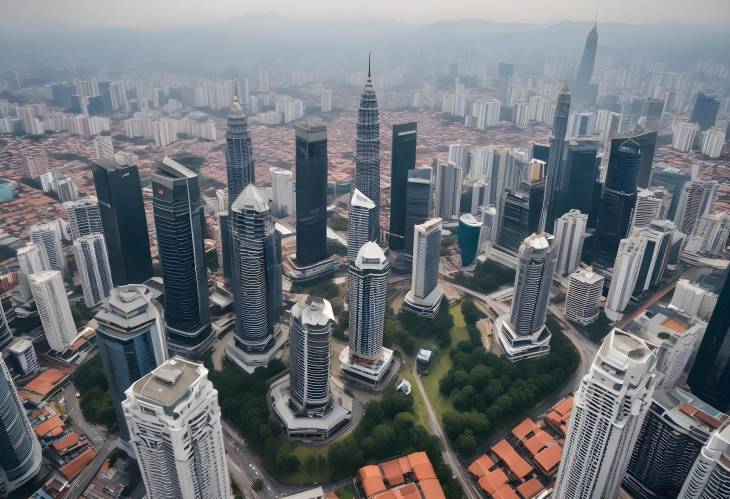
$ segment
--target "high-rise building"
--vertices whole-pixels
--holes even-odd
[[[533,234],[526,238],[520,247],[510,314],[498,317],[495,325],[502,350],[509,360],[515,361],[549,354],[551,334],[545,324],[550,291],[557,261],[557,253],[552,234]]]
[[[99,206],[97,199],[93,197],[87,197],[79,200],[63,203],[63,207],[66,212],[69,223],[72,241],[82,236],[93,234],[101,234],[103,231]]]
[[[645,119],[644,128],[650,131],[658,131],[660,128],[665,105],[665,99],[655,99],[649,98],[643,102],[642,114]]]
[[[727,497],[730,492],[730,418],[715,430],[702,448],[683,485],[678,495],[678,499],[709,499]]]
[[[82,287],[85,304],[89,308],[93,308],[109,296],[113,286],[104,236],[97,233],[78,237],[73,244],[73,249]]]
[[[391,183],[389,248],[401,250],[405,245],[406,217],[406,195],[408,180],[408,171],[415,169],[416,156],[417,122],[394,124],[392,131]]]
[[[718,303],[713,312],[688,378],[688,383],[694,393],[707,402],[725,412],[730,408],[730,310],[725,304],[730,303],[730,279],[726,277],[723,288],[719,296]]]
[[[588,106],[594,103],[595,99],[595,85],[591,84],[595,63],[598,40],[597,27],[595,23],[587,37],[582,55],[573,85],[573,101],[580,106]]]
[[[471,266],[476,264],[476,258],[478,253],[481,228],[481,222],[474,217],[471,213],[466,213],[459,218],[458,235],[458,239],[461,258],[461,264],[462,268]]]
[[[112,141],[112,137],[109,135],[95,135],[94,138],[95,155],[97,159],[109,159],[114,157],[114,150]]]
[[[581,381],[575,396],[561,461],[553,494],[561,498],[615,497],[625,473],[642,424],[649,409],[656,382],[656,376],[653,369],[656,362],[651,346],[637,337],[618,329],[614,328],[603,341],[588,372]]]
[[[557,249],[558,259],[557,263],[556,274],[566,276],[574,271],[580,264],[582,252],[586,231],[588,216],[577,210],[570,210],[555,221],[555,242]]]
[[[227,357],[245,370],[252,371],[259,365],[266,365],[273,358],[284,339],[280,334],[280,327],[282,303],[282,287],[280,247],[271,217],[268,200],[254,184],[249,184],[231,207],[232,270],[231,283],[234,297],[235,327],[234,342],[226,348]]]
[[[633,132],[621,135],[621,138],[630,139],[639,145],[639,152],[641,156],[639,170],[639,174],[637,180],[637,187],[648,189],[651,183],[651,178],[654,156],[656,148],[657,136],[657,131],[648,131],[639,129]]]
[[[632,230],[643,228],[648,226],[653,220],[658,219],[662,203],[662,200],[656,197],[653,190],[639,188],[637,192],[636,201],[632,216],[631,226]]]
[[[556,218],[570,210],[578,210],[586,214],[590,212],[592,201],[592,192],[598,175],[599,163],[597,156],[598,144],[595,140],[586,138],[566,140],[564,154],[565,158],[562,167],[561,183],[556,186],[557,192],[555,200],[556,209],[555,214]]]
[[[624,488],[636,499],[657,499],[667,497],[677,497],[690,471],[702,448],[725,415],[696,397],[681,389],[667,390],[656,389],[649,410],[645,418],[635,445],[623,483]]]
[[[167,361],[131,385],[127,390],[122,406],[131,438],[130,443],[134,451],[148,496],[163,499],[229,499],[232,495],[226,460],[220,410],[217,391],[207,377],[208,370],[202,365],[176,357]]]
[[[726,212],[721,212],[708,215],[703,215],[699,220],[684,250],[694,253],[702,253],[713,257],[717,257],[725,250],[730,234],[730,213]]]
[[[327,131],[325,126],[306,126],[295,126],[296,138],[296,260],[299,266],[309,266],[327,259],[326,242],[327,172],[328,167],[327,152]]]
[[[355,159],[355,176],[354,187],[358,189],[367,197],[375,203],[376,207],[371,213],[370,240],[379,240],[380,234],[379,220],[380,208],[380,158],[379,115],[377,98],[373,87],[369,60],[368,75],[361,97],[358,114]]]
[[[628,304],[635,288],[646,247],[646,239],[635,234],[625,239],[621,240],[618,248],[605,309],[607,316],[612,319],[619,317]]]
[[[460,210],[460,203],[461,191],[463,180],[463,169],[455,163],[451,162],[440,163],[437,174],[437,211],[436,215],[448,222],[453,222],[458,218]]]
[[[516,255],[521,244],[530,234],[538,232],[543,212],[543,205],[545,186],[545,162],[533,159],[520,174],[520,181],[518,190],[506,189],[501,200],[502,204],[499,211],[500,217],[497,245],[503,250]]]
[[[694,318],[698,318],[704,321],[708,320],[714,310],[718,300],[718,295],[709,290],[697,283],[691,282],[687,279],[678,279],[671,301],[670,306]]]
[[[695,143],[696,137],[700,130],[700,124],[688,122],[678,123],[673,129],[672,134],[672,148],[681,152],[687,152],[691,151]]]
[[[272,185],[272,215],[281,218],[295,214],[295,195],[293,177],[292,172],[287,170],[273,167],[269,169]]]
[[[3,348],[9,344],[13,341],[13,336],[12,332],[7,316],[4,305],[2,304],[2,300],[0,300],[0,348]]]
[[[32,342],[23,336],[14,340],[8,349],[9,352],[21,374],[25,376],[37,371],[40,370],[40,365]]]
[[[414,227],[428,220],[432,211],[433,185],[431,167],[415,168],[409,171],[406,191],[405,242],[405,253],[411,255],[413,250],[414,234]]]
[[[21,273],[19,277],[20,282],[19,286],[22,299],[27,302],[32,299],[32,295],[28,279],[31,274],[39,273],[43,271],[52,270],[46,256],[45,252],[41,251],[38,246],[32,243],[27,243],[26,245],[18,249],[16,255]]]
[[[634,291],[634,296],[638,297],[644,292],[657,285],[662,278],[667,267],[673,243],[673,238],[676,227],[673,222],[666,220],[654,220],[650,225],[635,232],[635,234],[644,239],[646,243],[641,264],[639,268]]]
[[[170,350],[185,355],[197,355],[206,350],[212,341],[207,276],[204,256],[203,233],[204,215],[197,174],[166,156],[151,177],[153,192],[153,210],[161,268],[164,285],[164,307],[166,328]]]
[[[720,101],[715,97],[706,95],[699,91],[696,96],[695,102],[690,119],[690,122],[699,124],[701,130],[703,131],[714,126],[716,121],[717,116],[720,105]]]
[[[718,185],[716,181],[707,181],[694,180],[684,185],[686,191],[683,195],[674,220],[677,224],[678,229],[685,234],[689,235],[693,234],[701,216],[708,214],[712,212],[717,194],[717,187]]]
[[[496,240],[497,236],[497,230],[499,221],[496,208],[490,204],[480,207],[481,217],[481,226],[479,248],[479,253],[486,252]]]
[[[116,286],[133,283],[143,283],[153,275],[149,236],[138,169],[133,165],[121,165],[112,159],[94,160],[92,168],[104,235],[106,241],[113,281]]]
[[[690,177],[682,171],[673,167],[660,166],[652,169],[651,184],[652,187],[662,187],[666,189],[671,196],[671,202],[665,218],[672,220],[677,221],[676,217],[678,209],[683,203],[682,199],[687,196],[687,190],[684,185],[691,181]]]
[[[351,197],[349,209],[347,241],[347,248],[348,262],[354,262],[361,247],[370,240],[370,227],[371,213],[375,208],[375,203],[356,188]]]
[[[471,163],[470,159],[471,157],[471,145],[459,143],[449,144],[448,158],[448,162],[453,163],[462,169],[463,173],[469,171]]]
[[[42,463],[42,453],[41,446],[31,426],[16,388],[4,360],[0,357],[0,406],[2,410],[2,418],[0,418],[0,474],[2,478],[0,482],[0,492],[4,497],[16,490],[33,478],[39,470]]]
[[[550,151],[547,166],[547,174],[540,226],[541,231],[553,233],[554,221],[560,215],[559,208],[558,191],[563,182],[564,168],[564,160],[563,155],[571,101],[570,91],[566,82],[558,97],[557,104],[550,141]]]
[[[41,322],[49,347],[56,352],[61,352],[73,343],[77,335],[76,327],[73,318],[66,293],[61,272],[54,270],[32,274],[28,278]]]
[[[579,268],[570,274],[569,282],[565,301],[564,312],[565,318],[573,322],[585,325],[590,324],[598,318],[600,311],[599,305],[603,289],[604,277],[597,274],[591,271]]]
[[[152,292],[147,286],[140,284],[132,284],[114,288],[95,317],[98,324],[96,331],[96,338],[119,428],[120,435],[123,440],[129,441],[130,437],[121,404],[125,397],[125,392],[133,383],[153,370],[168,359],[168,350],[163,321],[162,306],[153,299]]]
[[[51,189],[56,195],[60,202],[64,202],[75,201],[79,199],[78,186],[72,178],[64,176],[51,182]]]
[[[326,89],[322,89],[321,94],[321,103],[320,108],[322,113],[327,113],[331,112],[333,107],[332,104],[332,100],[333,94],[332,90]]]
[[[65,278],[68,274],[68,267],[63,253],[60,234],[55,224],[50,223],[48,224],[38,224],[31,226],[30,233],[30,238],[33,244],[44,254],[43,261],[48,262],[50,269],[59,271]]]
[[[255,168],[252,144],[247,119],[236,97],[234,97],[228,115],[226,137],[226,168],[229,205],[233,203],[248,184],[255,182]]]
[[[414,227],[414,241],[412,271],[412,281],[411,288],[405,296],[403,307],[421,317],[432,318],[438,313],[443,296],[443,291],[438,283],[442,227],[441,219],[434,218]]]
[[[701,152],[711,158],[717,158],[721,155],[723,147],[726,141],[726,131],[719,128],[710,128],[701,133],[700,140],[700,152]]]

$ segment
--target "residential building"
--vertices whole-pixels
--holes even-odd
[[[79,200],[63,203],[63,207],[66,212],[70,228],[72,241],[80,237],[92,234],[103,234],[103,230],[98,200],[93,197],[87,197]]]
[[[62,352],[73,343],[77,335],[76,327],[73,318],[66,293],[61,272],[54,270],[31,274],[28,278],[41,322],[49,347],[56,352]]]
[[[678,499],[709,499],[727,496],[730,491],[730,420],[726,420],[723,425],[715,430],[702,448],[683,485],[678,495]]]
[[[602,296],[604,277],[597,274],[591,271],[579,268],[570,274],[569,282],[565,300],[564,313],[565,318],[573,322],[583,325],[587,325],[592,323],[598,318],[600,311],[600,300]]]
[[[557,248],[558,258],[556,272],[557,275],[567,276],[577,269],[581,260],[583,246],[585,238],[588,216],[578,210],[570,210],[558,218],[555,222],[555,243]]]
[[[443,296],[443,291],[438,283],[442,227],[441,219],[433,218],[421,224],[414,226],[414,247],[413,254],[411,288],[404,298],[403,307],[421,317],[432,318],[438,313]]]
[[[111,274],[105,240],[102,234],[96,233],[79,237],[73,241],[73,250],[81,282],[85,305],[89,308],[95,307],[108,297],[113,287]]]
[[[96,135],[94,137],[95,157],[98,159],[110,159],[114,157],[114,150],[112,141],[112,137],[109,135]]]

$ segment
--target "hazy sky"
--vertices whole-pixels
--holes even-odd
[[[151,27],[204,22],[230,18],[252,13],[275,12],[298,18],[323,18],[334,19],[381,18],[420,23],[442,20],[472,18],[500,21],[533,22],[550,22],[562,20],[592,20],[597,10],[599,21],[656,22],[671,20],[730,23],[730,0],[393,0],[111,0],[0,0],[0,23],[16,30],[55,27],[61,30],[73,26],[96,27],[116,26],[123,27]]]

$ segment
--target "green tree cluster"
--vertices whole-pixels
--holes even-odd
[[[419,317],[413,313],[405,310],[400,313],[400,322],[405,331],[416,337],[431,337],[435,338],[441,348],[445,348],[449,346],[451,341],[451,336],[450,332],[453,327],[453,318],[449,312],[449,306],[448,299],[444,296],[442,300],[438,314],[433,319],[427,319]]]
[[[101,359],[97,354],[78,367],[72,376],[72,380],[80,395],[80,406],[85,418],[91,423],[103,425],[110,431],[118,431],[118,425]]]
[[[485,293],[490,293],[498,289],[504,285],[510,284],[514,282],[515,271],[490,260],[485,261],[487,262],[479,263],[471,276],[460,271],[455,277],[456,282],[468,288],[476,290]]]

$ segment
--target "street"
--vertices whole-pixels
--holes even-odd
[[[69,383],[62,391],[62,395],[64,399],[66,412],[70,418],[70,423],[74,430],[81,434],[86,435],[95,448],[99,449],[106,440],[106,431],[87,422],[81,410],[79,400],[76,396],[77,390],[73,383]]]

